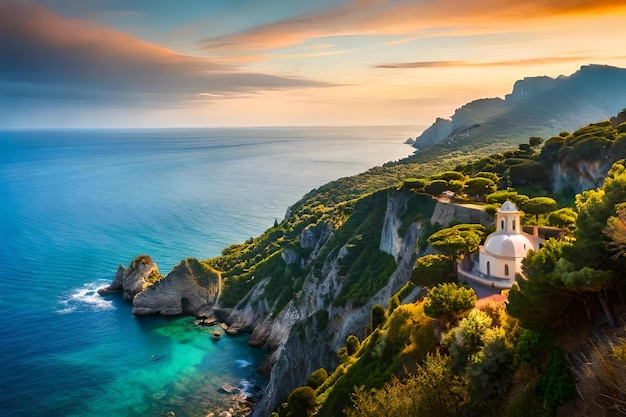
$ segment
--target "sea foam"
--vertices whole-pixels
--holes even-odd
[[[86,284],[73,290],[66,298],[60,300],[60,307],[57,311],[58,314],[66,314],[85,309],[93,311],[109,310],[115,308],[112,300],[107,299],[98,294],[97,290],[107,285],[104,281],[99,281]]]

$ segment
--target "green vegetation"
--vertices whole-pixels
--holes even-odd
[[[460,224],[439,231],[434,233],[428,238],[428,242],[433,247],[445,255],[457,260],[461,258],[466,254],[474,252],[478,249],[479,244],[483,241],[487,234],[484,226],[477,224]]]
[[[476,295],[472,289],[453,283],[444,283],[436,286],[429,291],[424,300],[424,313],[431,318],[441,319],[444,324],[448,327],[455,323],[457,320],[467,314],[474,306],[477,300]]]
[[[328,374],[322,367],[311,374],[306,386],[295,388],[275,415],[359,416],[408,415],[555,416],[557,408],[576,403],[579,411],[578,391],[614,411],[623,406],[625,340],[611,336],[613,327],[622,326],[626,272],[626,166],[617,159],[626,157],[626,126],[602,122],[544,140],[538,136],[512,150],[502,150],[496,137],[492,155],[477,155],[460,146],[447,155],[434,148],[427,163],[423,154],[375,168],[357,176],[337,180],[310,192],[290,209],[290,215],[261,236],[226,248],[220,256],[205,262],[223,275],[222,307],[233,307],[262,281],[260,306],[277,316],[290,301],[313,307],[295,327],[303,342],[309,342],[313,333],[330,341],[344,311],[372,305],[372,297],[387,284],[398,263],[395,258],[379,250],[388,201],[393,200],[399,212],[398,232],[402,237],[414,222],[421,226],[416,253],[430,253],[417,259],[410,279],[396,294],[371,306],[368,327],[354,330],[337,352],[338,366]],[[429,224],[437,197],[444,191],[454,191],[453,202],[479,206],[490,212],[509,199],[526,214],[523,222],[560,227],[566,231],[565,240],[547,240],[540,251],[530,253],[523,263],[525,277],[508,293],[508,302],[476,303],[475,292],[455,282],[455,261],[476,250],[488,232],[483,226],[464,224],[449,225]],[[555,167],[568,172],[601,175],[601,165],[616,162],[600,188],[576,194],[574,181],[547,196],[552,187]],[[332,296],[316,294],[318,300],[300,298],[304,283],[322,279],[331,267],[336,274]],[[320,236],[323,229],[331,234],[322,246],[303,245],[303,235]],[[588,343],[590,333],[602,327],[611,345]],[[590,377],[584,356],[594,354],[594,384],[585,387],[582,381]],[[399,304],[415,287],[424,287],[421,300],[411,304]],[[559,181],[573,180],[565,175]]]
[[[456,281],[456,265],[453,258],[449,256],[438,254],[421,256],[417,261],[412,271],[411,280],[415,285],[430,287],[445,282],[452,282]]]

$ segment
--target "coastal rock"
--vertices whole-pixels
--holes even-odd
[[[121,264],[120,264],[115,275],[114,279],[108,287],[98,289],[99,294],[103,295],[122,292],[123,290],[123,278],[125,267]]]
[[[219,296],[221,285],[221,277],[219,272],[194,258],[189,258],[182,261],[177,265],[165,276],[146,288],[133,298],[133,314],[140,315],[150,314],[173,315],[186,313],[198,316],[203,315],[209,315],[211,309],[216,303]]]
[[[99,294],[105,294],[118,292],[122,291],[124,300],[132,302],[136,295],[143,290],[148,287],[162,277],[156,264],[150,256],[146,255],[139,255],[131,263],[128,268],[124,268],[122,264],[119,266],[114,279],[112,283],[106,288],[99,290]]]

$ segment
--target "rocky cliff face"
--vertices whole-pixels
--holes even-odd
[[[409,198],[406,194],[390,192],[387,197],[384,218],[380,222],[380,250],[392,255],[396,261],[395,269],[386,281],[385,285],[363,305],[356,305],[349,301],[344,305],[334,303],[347,284],[345,277],[341,273],[342,258],[349,255],[352,248],[348,244],[323,253],[328,253],[321,268],[312,268],[306,277],[302,288],[276,316],[272,315],[273,307],[271,301],[263,294],[267,279],[261,280],[237,307],[230,312],[229,321],[232,326],[244,329],[253,328],[250,344],[269,349],[270,355],[261,368],[265,373],[270,372],[270,381],[262,399],[254,408],[253,416],[267,416],[282,402],[295,387],[305,384],[310,373],[321,367],[331,370],[337,366],[337,350],[345,345],[346,338],[352,333],[363,340],[373,304],[387,305],[389,300],[410,278],[416,259],[423,254],[416,249],[422,228],[422,222],[412,223],[406,230],[402,230],[402,217],[406,212]],[[483,211],[451,204],[438,203],[423,221],[440,224],[446,226],[455,221],[481,223],[487,225],[493,224],[493,216]],[[305,230],[302,235],[301,245],[318,248],[304,263],[309,264],[314,261],[318,251],[326,244],[330,244],[330,227],[318,224],[317,229]],[[286,261],[296,262],[294,253],[282,258]],[[407,299],[403,302],[411,302],[415,299]]]
[[[400,214],[406,207],[407,201],[403,196],[389,194],[388,196],[387,209],[385,215],[379,248],[383,252],[393,256],[397,262],[401,246],[402,240],[399,234],[399,229],[401,225]]]
[[[133,300],[133,314],[140,315],[150,314],[175,315],[186,313],[198,316],[211,314],[211,309],[217,302],[219,296],[221,284],[221,278],[219,273],[208,266],[193,258],[188,258],[178,264],[164,277],[137,294]]]
[[[437,223],[445,227],[449,226],[452,222],[467,223],[478,223],[488,227],[494,225],[494,216],[482,210],[479,210],[461,205],[438,202],[429,221],[433,224]]]
[[[305,383],[308,376],[315,370],[321,367],[332,370],[337,364],[336,350],[344,346],[347,335],[354,334],[360,338],[364,338],[364,330],[369,322],[371,308],[375,304],[386,305],[389,297],[400,289],[410,278],[412,269],[417,257],[415,250],[420,228],[414,224],[409,229],[398,254],[401,259],[387,284],[365,306],[334,306],[325,301],[341,292],[343,279],[338,275],[337,255],[326,260],[321,277],[310,273],[302,290],[278,316],[271,327],[270,338],[275,343],[280,342],[271,357],[274,362],[269,382],[261,402],[254,407],[253,416],[268,416],[294,388]],[[327,318],[319,319],[327,314]]]
[[[161,275],[156,264],[149,255],[140,255],[132,261],[127,269],[122,265],[119,266],[113,282],[108,287],[99,290],[99,294],[105,294],[122,292],[124,300],[132,302],[137,294],[161,278]]]
[[[512,93],[505,96],[505,100],[512,102],[518,102],[540,94],[554,87],[559,81],[563,80],[563,77],[555,78],[544,76],[540,76],[536,77],[526,77],[523,79],[515,82]]]
[[[475,151],[477,143],[502,141],[502,147],[506,144],[514,145],[527,142],[530,136],[544,137],[563,130],[571,131],[587,124],[613,116],[623,108],[626,101],[626,70],[609,66],[589,65],[582,67],[573,75],[554,78],[543,76],[525,78],[516,82],[511,93],[506,95],[505,99],[487,99],[477,100],[466,104],[457,110],[450,120],[439,118],[416,139],[413,146],[421,149],[438,144],[447,144],[462,140],[465,146],[471,146]],[[465,129],[473,125],[479,125],[471,130]]]
[[[133,313],[138,315],[151,314],[174,315],[186,313],[198,316],[211,314],[211,308],[217,303],[221,286],[221,278],[218,272],[206,265],[193,258],[186,259],[173,268],[167,276],[162,277],[155,262],[148,255],[140,255],[132,261],[127,269],[120,265],[113,281],[108,287],[98,290],[101,295],[119,292],[123,292],[124,299],[133,303]]]

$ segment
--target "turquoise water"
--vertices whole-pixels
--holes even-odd
[[[0,357],[0,416],[160,416],[172,410],[176,416],[205,416],[208,412],[230,406],[231,398],[218,389],[226,383],[246,389],[267,383],[255,370],[265,356],[264,350],[248,348],[246,335],[211,341],[210,329],[193,326],[193,318],[133,317],[130,306],[117,297],[100,297],[95,290],[111,281],[119,263],[127,264],[140,253],[150,254],[164,274],[184,257],[208,258],[217,255],[224,246],[258,235],[283,216],[287,208],[309,190],[339,177],[356,174],[374,165],[406,156],[413,150],[401,142],[417,131],[413,127],[375,128],[298,128],[102,131],[22,131],[0,132]]]

